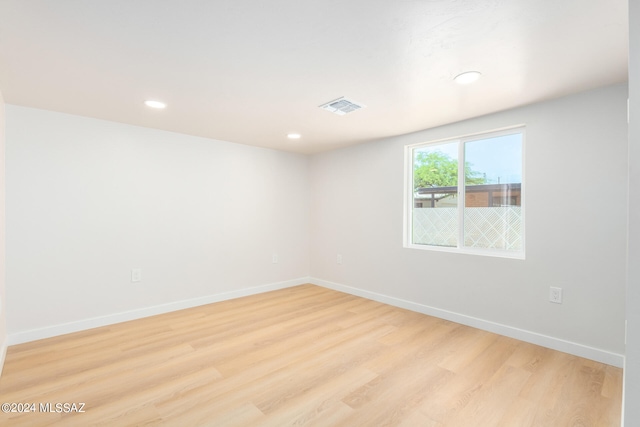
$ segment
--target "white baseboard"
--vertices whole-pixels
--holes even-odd
[[[402,308],[436,317],[484,330],[563,352],[614,366],[623,368],[624,360],[624,355],[619,354],[529,331],[461,314],[440,309],[402,299],[311,277],[309,283],[354,295]]]
[[[108,315],[92,318],[30,330],[10,334],[5,345],[13,345],[61,335],[128,321],[184,309],[232,299],[300,285],[310,283],[310,277],[305,277],[287,281],[263,285],[225,292],[202,297],[185,300]]]
[[[402,308],[440,318],[513,338],[622,368],[625,360],[623,355],[505,325],[397,298],[312,277],[304,277],[287,281],[258,286],[150,307],[62,324],[10,334],[0,348],[0,375],[8,346],[113,324],[231,299],[247,296],[309,283]]]

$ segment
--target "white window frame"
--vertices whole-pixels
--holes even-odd
[[[527,199],[525,193],[525,151],[526,129],[524,124],[514,126],[491,131],[481,132],[451,138],[441,139],[407,145],[404,148],[405,163],[404,168],[404,210],[403,233],[403,244],[405,248],[433,251],[519,259],[525,260],[526,237],[525,205]],[[522,250],[516,251],[488,248],[464,247],[464,212],[466,197],[464,181],[465,171],[464,147],[466,142],[508,135],[517,134],[521,134],[521,150],[522,154],[521,163],[522,167],[521,198],[522,232]],[[458,142],[458,199],[460,204],[458,208],[458,236],[457,247],[451,247],[421,244],[413,244],[413,237],[414,179],[413,149],[421,147],[433,146],[454,142]]]

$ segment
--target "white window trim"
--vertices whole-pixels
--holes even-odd
[[[405,162],[404,167],[404,198],[403,244],[404,248],[432,251],[518,259],[524,260],[526,249],[526,206],[527,201],[525,185],[526,180],[525,161],[526,128],[524,124],[488,131],[469,134],[456,137],[411,144],[404,147]],[[522,138],[521,146],[522,160],[521,204],[523,229],[522,238],[522,251],[508,251],[499,249],[483,248],[472,248],[464,246],[464,226],[459,226],[458,247],[451,247],[416,244],[412,243],[414,190],[413,192],[413,148],[431,145],[436,145],[454,142],[458,142],[458,160],[463,159],[458,165],[458,176],[464,176],[464,144],[466,142],[482,138],[497,137],[521,132]],[[458,200],[465,202],[465,186],[458,185]],[[458,208],[458,224],[463,225],[464,205]]]

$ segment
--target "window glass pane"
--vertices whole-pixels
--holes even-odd
[[[457,247],[458,238],[458,141],[446,144],[432,145],[413,149],[413,216],[412,243],[417,244]]]
[[[466,142],[464,147],[465,163],[464,243],[466,247],[501,249],[518,251],[522,249],[522,195],[521,191],[522,177],[522,134],[507,135]]]

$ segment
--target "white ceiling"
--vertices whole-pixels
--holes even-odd
[[[387,136],[398,135],[567,94],[627,80],[628,28],[627,0],[103,0],[0,0],[0,89],[7,103],[34,107],[264,147],[304,153],[314,153]],[[332,114],[317,107],[342,95],[367,106],[344,117]],[[455,85],[452,77],[466,70],[480,70],[484,76],[472,86]],[[168,102],[166,110],[150,110],[142,101],[152,98]],[[290,132],[302,133],[302,138],[293,142],[285,137]]]

